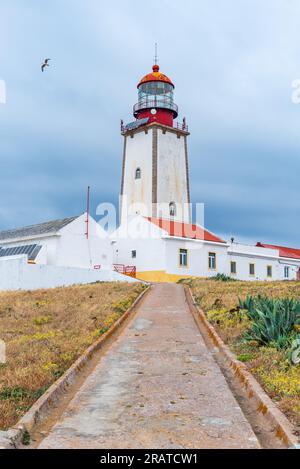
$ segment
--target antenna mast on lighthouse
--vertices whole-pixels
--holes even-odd
[[[158,45],[159,44],[155,43],[155,54],[154,61],[154,65],[158,65]]]

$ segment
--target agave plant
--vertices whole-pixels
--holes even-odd
[[[289,358],[291,362],[293,365],[297,365],[300,364],[300,336],[299,336],[293,341],[289,354]]]
[[[245,300],[241,300],[239,297],[239,308],[243,310],[247,310],[249,312],[253,312],[254,310],[254,299],[252,296],[248,295],[247,296]]]
[[[252,327],[245,333],[244,340],[254,340],[263,345],[275,344],[278,349],[286,348],[289,345],[294,334],[294,328],[300,321],[300,303],[293,299],[272,299],[265,297],[259,296],[255,298],[247,297],[245,301],[240,301],[240,308],[247,310],[248,317],[252,322]]]

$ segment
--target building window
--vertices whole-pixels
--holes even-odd
[[[186,249],[180,249],[179,252],[179,261],[180,267],[187,267],[188,265],[188,250]]]
[[[171,202],[169,205],[169,209],[170,215],[171,216],[173,217],[177,215],[177,210],[175,202]]]
[[[236,262],[232,261],[230,264],[230,270],[231,274],[236,275],[237,271],[237,266]]]
[[[251,276],[255,276],[255,264],[251,263],[250,265],[249,263],[249,275]]]
[[[267,276],[268,278],[272,278],[272,266],[267,266]]]
[[[210,252],[208,256],[208,261],[209,269],[212,270],[216,270],[216,253]]]
[[[136,181],[137,179],[141,179],[141,169],[139,168],[137,168],[135,173],[135,177]]]
[[[137,254],[136,250],[133,250],[132,253],[132,258],[135,259],[136,259],[137,255]]]
[[[290,268],[287,266],[285,266],[284,269],[284,278],[287,279],[290,277]]]

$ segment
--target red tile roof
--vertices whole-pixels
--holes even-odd
[[[279,253],[280,257],[291,258],[296,259],[300,259],[300,249],[284,247],[282,246],[271,245],[258,242],[256,246],[266,248],[279,250]]]
[[[212,233],[201,227],[195,224],[181,223],[170,220],[147,217],[148,221],[149,221],[165,231],[171,236],[208,241],[219,243],[226,243],[226,242]]]

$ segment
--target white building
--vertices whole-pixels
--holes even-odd
[[[129,218],[128,223],[123,223],[112,236],[113,258],[115,264],[131,265],[135,267],[137,278],[147,281],[177,281],[182,278],[196,277],[209,278],[221,273],[236,279],[249,281],[262,280],[295,280],[299,278],[300,260],[300,251],[287,257],[287,253],[282,254],[281,248],[276,249],[262,246],[252,246],[236,243],[228,243],[209,231],[197,225],[177,222],[170,220],[143,217],[139,215]]]
[[[195,225],[160,219],[143,217],[138,215],[129,219],[128,224],[124,224],[112,235],[113,245],[113,255],[114,263],[123,263],[127,265],[136,265],[137,278],[148,281],[174,281],[191,276],[203,277],[215,275],[215,268],[208,269],[208,259],[209,253],[214,253],[218,259],[220,269],[225,269],[227,244],[215,235]]]
[[[259,243],[255,246],[244,245],[237,243],[231,243],[227,252],[229,260],[229,268],[228,275],[241,280],[299,280],[300,264],[300,249],[298,255],[295,253],[289,256],[282,255],[282,248],[278,247],[277,248]]]
[[[19,256],[25,254],[29,263],[54,266],[72,267],[88,269],[98,268],[106,266],[112,267],[112,259],[110,242],[106,233],[96,222],[92,217],[87,218],[87,212],[79,216],[52,221],[27,227],[4,231],[0,232],[0,261],[9,257]],[[87,219],[88,220],[88,235],[87,232]]]

